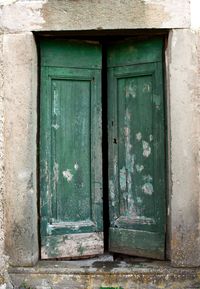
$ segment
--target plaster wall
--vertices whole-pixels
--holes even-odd
[[[4,125],[4,94],[3,90],[4,80],[3,74],[4,75],[3,71],[4,67],[3,54],[3,37],[4,36],[0,35],[0,289],[2,285],[3,287],[4,285],[4,279],[3,274],[5,270],[5,262],[4,241],[5,241],[4,220],[4,175],[4,131],[3,133]]]
[[[6,59],[6,64],[4,70],[5,113],[5,128],[4,132],[5,140],[5,162],[6,186],[5,199],[6,205],[5,209],[6,223],[6,246],[8,254],[12,256],[13,264],[19,264],[21,261],[25,266],[27,263],[27,256],[29,256],[29,264],[36,262],[38,255],[37,226],[37,203],[36,188],[37,184],[36,179],[36,125],[37,121],[36,116],[37,88],[37,56],[35,44],[32,33],[26,33],[16,35],[6,34],[3,41],[4,49],[4,59]]]
[[[36,153],[37,111],[36,107],[37,93],[37,55],[34,37],[31,31],[87,30],[157,28],[173,28],[170,33],[166,54],[167,68],[166,78],[167,88],[169,143],[169,187],[170,193],[168,213],[170,217],[169,221],[171,250],[170,256],[174,265],[179,266],[200,266],[199,233],[200,156],[200,127],[199,72],[200,64],[199,35],[197,22],[193,21],[195,30],[191,30],[191,17],[195,10],[193,5],[192,15],[189,0],[178,1],[174,0],[126,0],[116,1],[96,0],[24,1],[0,1],[0,129],[0,196],[5,199],[5,222],[3,213],[2,198],[0,204],[0,255],[4,250],[4,231],[6,236],[6,253],[10,258],[9,262],[14,265],[32,265],[38,260],[37,212]],[[4,263],[0,260],[0,265],[4,268]],[[3,169],[5,165],[5,174]]]
[[[113,0],[87,0],[83,1],[79,0],[49,0],[51,1],[43,0],[24,0],[5,0],[0,2],[2,4],[0,10],[1,20],[0,29],[4,32],[9,33],[13,33],[29,31],[51,31],[70,30],[115,29],[164,28],[190,28],[190,0],[184,0],[179,1],[175,0],[121,0],[117,1]]]
[[[184,30],[172,30],[169,37],[168,48],[168,81],[169,119],[170,137],[171,159],[170,163],[171,167],[171,199],[170,197],[171,210],[170,214],[171,218],[171,259],[174,265],[183,266],[189,265],[199,266],[200,262],[199,245],[199,204],[200,182],[199,178],[200,158],[199,152],[200,146],[200,110],[199,71],[199,36],[198,32],[182,29]]]

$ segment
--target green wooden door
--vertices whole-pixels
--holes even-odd
[[[85,256],[103,253],[102,196],[102,175],[101,128],[101,46],[96,42],[44,40],[40,42],[41,60],[40,127],[40,197],[41,259],[49,258]]]
[[[52,258],[88,256],[103,253],[102,178],[102,163],[101,86],[102,52],[101,47],[98,42],[55,40],[42,40],[40,44],[41,56],[40,131],[40,171],[41,253],[42,259]],[[162,58],[162,39],[153,40],[117,42],[109,45],[107,51],[108,97],[109,189],[109,205],[110,215],[109,246],[110,252],[118,252],[132,255],[164,259],[165,230],[165,147]]]
[[[132,255],[164,259],[165,233],[165,146],[163,88],[162,61],[162,40],[156,39],[145,41],[136,42],[131,41],[122,43],[111,44],[108,49],[108,106],[109,110],[108,114],[109,152],[109,178],[110,218],[109,241],[110,251],[123,253]]]

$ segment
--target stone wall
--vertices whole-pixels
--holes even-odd
[[[198,240],[199,236],[199,195],[200,191],[199,180],[199,151],[200,121],[199,108],[200,102],[199,93],[197,85],[199,77],[198,70],[198,60],[197,55],[199,50],[198,41],[199,36],[197,32],[186,29],[180,30],[173,30],[170,35],[169,40],[169,53],[168,58],[169,74],[168,85],[170,102],[168,106],[169,108],[170,126],[171,170],[171,214],[171,259],[174,264],[181,266],[193,264],[194,266],[200,264],[199,244]]]
[[[5,209],[6,223],[6,246],[7,250],[13,257],[13,265],[22,263],[26,266],[26,255],[30,256],[29,259],[29,265],[35,263],[38,257],[37,210],[36,153],[36,133],[37,120],[36,115],[37,111],[36,107],[37,101],[37,56],[35,42],[31,32],[16,34],[8,34],[4,35],[4,56],[7,61],[4,70],[5,112],[5,125],[4,129],[5,141],[5,166],[6,184],[5,201],[6,205]]]

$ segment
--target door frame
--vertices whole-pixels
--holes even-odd
[[[61,37],[61,39],[65,39],[86,40],[88,39],[92,41],[100,41],[101,44],[102,42],[102,46],[103,48],[104,44],[108,42],[108,41],[107,37],[103,36],[100,37],[96,36],[90,37],[92,36],[85,37],[87,36],[81,37],[74,37],[74,38],[70,36],[71,37]],[[142,40],[147,39],[149,38],[149,34],[148,36],[138,36],[133,39],[138,41],[138,39],[142,41]],[[163,87],[164,108],[164,119],[166,122],[165,99],[165,95],[164,93],[165,87]],[[114,42],[115,40],[117,41],[124,37],[121,35],[117,37],[116,35],[114,38]],[[158,37],[163,39],[163,41],[164,43],[165,35],[161,35],[163,36],[151,36],[150,40],[153,37]],[[39,123],[40,115],[38,114],[38,129],[40,132],[40,125]],[[129,40],[133,38],[132,34],[131,36],[125,37],[125,40]],[[163,57],[163,63],[162,61],[163,69],[163,74],[164,72],[164,54]],[[165,170],[165,179],[167,179],[167,170]],[[40,106],[40,95],[38,101],[38,106]],[[163,79],[163,86],[165,86],[165,82]],[[107,244],[108,240],[106,238],[105,243],[106,244]],[[167,143],[165,139],[164,142],[166,146],[167,144]],[[166,198],[166,208],[167,206],[167,196]],[[165,250],[166,253],[168,251],[166,247]],[[38,165],[39,163],[39,157],[38,155]],[[102,82],[104,77],[102,75]],[[39,138],[38,140],[38,147],[39,145]],[[40,211],[40,207],[39,206],[38,211]],[[167,163],[165,160],[165,164],[167,165]],[[38,172],[39,170],[39,164],[38,166]],[[105,206],[105,201],[104,203],[104,208]],[[38,43],[40,39],[41,38],[39,38]],[[165,151],[166,153],[166,149],[165,147]],[[39,146],[38,149],[39,151]],[[166,225],[167,227],[167,222]],[[167,236],[167,231],[166,234]],[[40,236],[39,239],[40,241]],[[41,112],[37,112],[39,113]],[[108,237],[107,235],[106,237]],[[42,38],[43,40],[43,37]],[[166,131],[166,128],[165,129]],[[167,184],[167,181],[166,182]],[[104,188],[105,190],[105,187]],[[166,193],[167,195],[167,192]],[[166,238],[167,240],[167,237]]]
[[[56,34],[51,32],[34,34],[28,31],[27,33],[4,35],[4,43],[3,60],[9,64],[5,71],[4,76],[16,91],[13,97],[13,92],[6,84],[4,90],[6,97],[5,101],[6,109],[6,116],[5,130],[11,134],[6,140],[6,171],[8,172],[6,180],[6,202],[5,206],[6,216],[6,247],[10,260],[10,264],[17,266],[33,266],[38,260],[38,244],[37,179],[37,107],[38,85],[38,53],[36,46],[38,36]],[[197,42],[197,34],[189,29],[172,29],[166,37],[165,53],[166,91],[168,135],[168,175],[167,179],[168,189],[168,230],[167,255],[173,265],[185,267],[200,266],[199,239],[199,191],[198,164],[197,160],[199,148],[198,143],[199,131],[196,124],[199,123],[199,115],[196,109],[197,100],[196,89],[191,90],[191,86],[197,88],[197,77],[196,70],[198,66],[194,56],[197,51],[193,44]],[[20,200],[20,209],[10,210]],[[26,174],[17,175],[15,171],[24,172],[26,169]],[[24,138],[19,138],[19,131],[23,131]],[[24,121],[13,122],[14,117]],[[142,32],[148,34],[151,30],[146,30]],[[13,150],[13,142],[18,149]],[[193,67],[189,61],[193,58]],[[110,31],[102,31],[108,35]],[[13,161],[17,160],[17,168]],[[180,57],[180,55],[187,55],[187,57]],[[9,61],[12,54],[12,63]],[[184,169],[190,167],[190,171]],[[14,98],[15,96],[15,101],[9,101]],[[20,212],[23,212],[23,219]],[[20,78],[15,76],[20,74]],[[194,126],[190,127],[191,122]]]

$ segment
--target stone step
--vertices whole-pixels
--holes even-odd
[[[169,262],[152,261],[152,262],[133,261],[129,262],[125,261],[111,261],[106,259],[104,260],[95,259],[76,261],[40,261],[35,267],[21,267],[9,268],[9,274],[13,288],[26,289],[159,289],[200,289],[200,268],[175,268],[171,267]]]

